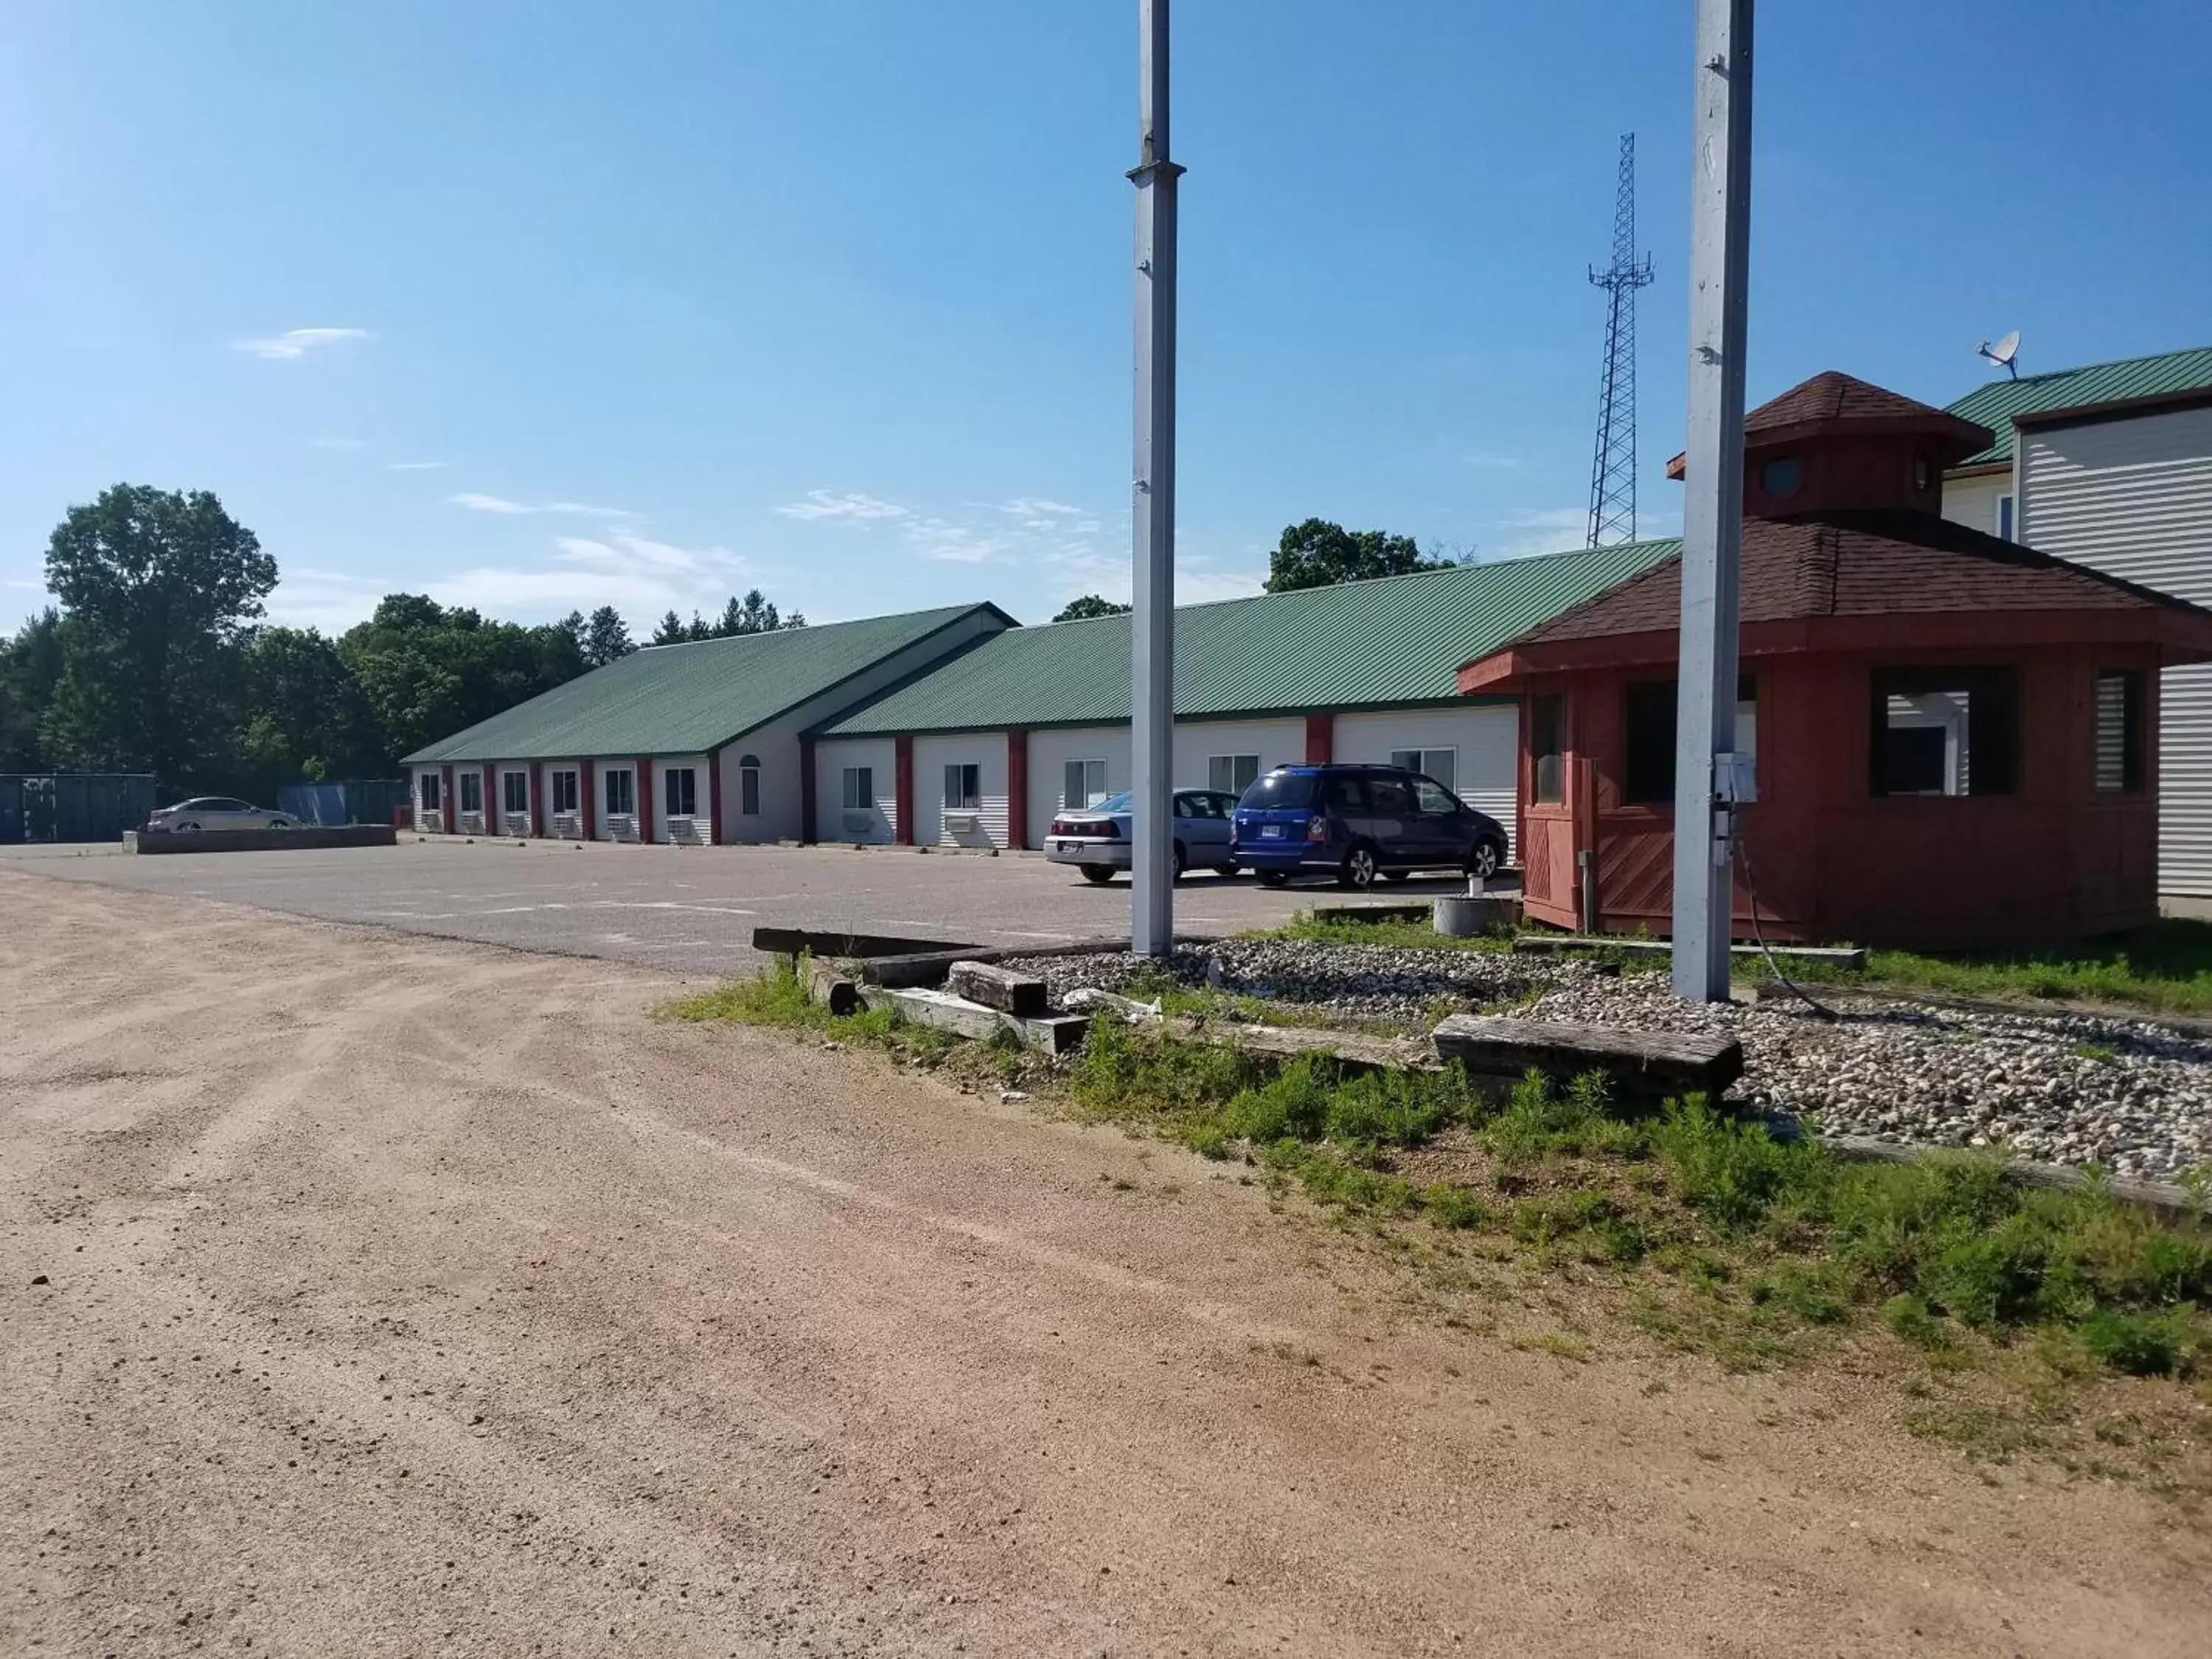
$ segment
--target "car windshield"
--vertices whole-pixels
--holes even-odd
[[[1133,796],[1129,792],[1121,792],[1107,796],[1089,807],[1073,810],[1097,814],[1111,814],[1127,811],[1131,809]]]
[[[1261,778],[1245,791],[1238,804],[1240,811],[1302,809],[1311,804],[1316,776],[1309,773],[1274,772]]]

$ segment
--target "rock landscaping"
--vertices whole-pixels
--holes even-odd
[[[1618,1024],[1646,1030],[1729,1032],[1742,1043],[1747,1068],[1730,1097],[1747,1109],[1814,1119],[1823,1131],[1917,1145],[2006,1146],[2026,1158],[2072,1164],[2097,1164],[2133,1178],[2166,1179],[2212,1159],[2212,1042],[2153,1020],[2092,1014],[1985,1012],[1857,998],[1832,986],[1814,991],[1843,1017],[1832,1023],[1793,1003],[1699,1006],[1676,1001],[1661,973],[1613,971],[1601,963],[1489,952],[1237,939],[1178,951],[1165,969],[1177,985],[1283,1004],[1283,1024],[1322,1017],[1425,1028],[1441,1012],[1516,1012],[1537,1019]],[[1006,964],[1047,981],[1057,1003],[1079,985],[1127,994],[1157,981],[1162,965],[1118,954],[1026,958]]]

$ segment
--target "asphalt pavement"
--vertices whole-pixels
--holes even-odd
[[[395,848],[137,856],[112,847],[0,847],[0,878],[15,872],[240,903],[295,915],[549,952],[612,958],[685,974],[722,975],[758,965],[749,940],[757,925],[831,928],[998,945],[1047,945],[1128,934],[1130,892],[1127,879],[1095,888],[1072,869],[1030,854],[988,857],[889,848],[749,847],[694,848],[404,837]],[[1191,874],[1176,890],[1177,932],[1214,936],[1280,924],[1316,900],[1343,897],[1327,884],[1264,890],[1253,878]],[[1443,879],[1393,885],[1376,897],[1459,890],[1458,883]]]

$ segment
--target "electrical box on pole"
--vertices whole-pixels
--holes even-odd
[[[1750,179],[1753,0],[1696,0],[1689,363],[1680,614],[1673,894],[1673,988],[1684,999],[1713,1001],[1729,997],[1737,808],[1748,798],[1748,771],[1735,750]]]
[[[1136,226],[1132,674],[1133,848],[1132,951],[1139,955],[1164,957],[1172,949],[1173,854],[1172,800],[1176,187],[1182,168],[1170,160],[1169,0],[1139,0],[1140,34],[1140,160],[1128,175],[1138,189]]]

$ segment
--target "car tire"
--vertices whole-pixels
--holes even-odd
[[[1085,865],[1079,866],[1080,872],[1085,880],[1094,884],[1107,884],[1112,881],[1116,872],[1113,866],[1103,865]]]
[[[1504,863],[1504,849],[1494,841],[1485,839],[1477,842],[1470,851],[1463,872],[1471,877],[1486,879],[1496,874]]]
[[[1171,880],[1179,882],[1185,873],[1187,864],[1186,850],[1182,843],[1179,840],[1173,844],[1171,851]]]
[[[1370,890],[1380,872],[1375,848],[1366,842],[1355,842],[1346,853],[1339,867],[1337,878],[1340,885],[1350,890],[1363,891]]]
[[[270,821],[265,826],[268,830],[289,830],[291,826],[288,820],[281,818],[276,818]]]
[[[173,826],[177,829],[187,832],[197,832],[201,830],[201,826],[197,821]]]
[[[1273,889],[1280,889],[1287,886],[1291,879],[1290,872],[1279,870],[1263,870],[1257,872],[1257,879],[1261,886]]]

